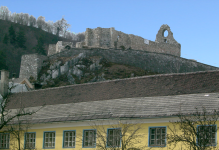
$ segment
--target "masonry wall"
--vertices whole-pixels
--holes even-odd
[[[48,53],[48,55],[52,55],[56,53],[56,44],[49,44]]]
[[[120,31],[116,31],[115,28],[100,28],[100,27],[93,29],[87,28],[85,34],[85,44],[86,46],[103,48],[107,48],[120,49],[120,45],[125,47],[125,49],[130,49],[146,51],[153,52],[169,54],[180,57],[181,53],[181,45],[173,38],[173,34],[170,29],[171,28],[167,25],[162,25],[160,29],[157,34],[155,42],[142,38],[142,37],[131,34],[126,34]],[[169,35],[165,38],[163,33],[167,30]]]
[[[21,61],[21,65],[20,70],[19,78],[25,78],[29,79],[30,76],[33,76],[36,80],[38,76],[38,74],[40,71],[43,64],[43,61],[47,59],[47,56],[45,56],[37,54],[29,54],[27,55],[22,55]]]
[[[62,42],[63,41],[58,41],[56,45],[56,53],[62,52],[61,51],[62,48],[63,50]]]
[[[145,70],[150,70],[154,72],[163,73],[177,73],[194,72],[199,71],[214,70],[218,70],[219,68],[204,64],[191,60],[171,55],[152,52],[143,51],[139,50],[125,50],[103,49],[78,49],[74,48],[72,49],[63,51],[60,53],[49,56],[49,59],[52,59],[60,57],[69,57],[77,55],[80,53],[86,53],[87,56],[101,56],[105,58],[111,62],[139,67]]]

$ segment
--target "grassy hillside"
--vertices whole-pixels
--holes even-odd
[[[50,33],[44,31],[40,29],[34,27],[26,26],[8,21],[2,20],[0,18],[0,70],[3,69],[8,69],[10,73],[10,78],[12,75],[12,73],[15,73],[17,78],[19,76],[21,57],[24,54],[29,54],[36,53],[36,49],[32,49],[37,45],[37,38],[38,40],[41,35],[43,37],[44,45],[45,50],[49,50],[48,49],[49,44],[54,44],[61,40],[64,41],[72,42],[76,43],[76,41],[72,41],[61,37],[58,37]],[[27,48],[21,48],[14,46],[8,40],[8,44],[3,43],[5,34],[9,34],[9,27],[12,25],[16,33],[17,36],[19,32],[19,31],[23,31],[26,39],[25,46]]]

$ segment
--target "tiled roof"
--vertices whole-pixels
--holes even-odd
[[[144,97],[134,98],[129,98],[117,99],[98,101],[92,101],[76,103],[63,104],[51,105],[47,105],[43,107],[35,114],[28,117],[32,118],[32,123],[55,122],[71,121],[88,120],[97,119],[122,118],[153,118],[168,117],[173,116],[180,112],[187,114],[195,112],[195,107],[197,107],[201,112],[203,105],[208,112],[214,109],[219,110],[219,93],[202,93],[200,94],[189,94],[169,96]],[[36,110],[41,107],[33,107],[27,109],[31,110]]]
[[[75,85],[46,89],[38,90],[29,92],[13,94],[10,98],[10,102],[7,108],[11,109],[20,107],[21,103],[26,107],[40,106],[44,104],[49,105],[76,103],[96,101],[127,98],[145,97],[158,96],[177,95],[197,93],[208,93],[219,92],[219,71],[206,71],[204,72],[185,73],[175,74],[167,74],[148,76],[139,77],[123,79],[108,81]]]

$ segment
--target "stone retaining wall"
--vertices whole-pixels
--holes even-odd
[[[38,76],[38,74],[40,71],[42,67],[43,63],[43,61],[48,59],[48,57],[43,55],[35,54],[29,54],[25,55],[22,55],[21,61],[21,65],[20,70],[19,78],[25,78],[29,79],[30,76],[33,76],[36,80]]]
[[[60,57],[69,57],[77,55],[80,53],[85,53],[87,57],[88,56],[101,56],[105,58],[109,61],[115,63],[124,64],[134,66],[141,68],[145,70],[150,70],[154,72],[163,73],[175,73],[194,72],[199,71],[214,70],[218,70],[219,68],[204,64],[191,60],[171,55],[167,54],[163,54],[138,50],[125,50],[103,49],[82,49],[74,48],[72,49],[63,51],[60,53],[49,56],[49,59],[54,59]]]

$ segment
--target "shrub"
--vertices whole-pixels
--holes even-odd
[[[124,47],[123,45],[119,47],[123,50],[125,50],[125,46]]]

